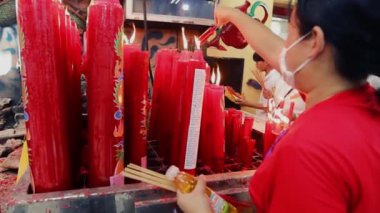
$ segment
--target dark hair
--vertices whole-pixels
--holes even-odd
[[[264,60],[259,54],[255,53],[253,55],[253,60],[256,62],[264,61]]]
[[[296,12],[299,29],[299,33],[303,35],[311,31],[314,26],[319,26],[323,30],[326,42],[332,45],[334,49],[334,55],[337,69],[341,76],[353,82],[357,82],[365,80],[369,74],[380,76],[380,0],[298,0],[297,8]]]

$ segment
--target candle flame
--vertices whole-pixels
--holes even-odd
[[[124,44],[129,44],[130,43],[128,38],[124,33],[123,38]]]
[[[130,44],[134,43],[134,42],[136,38],[136,28],[134,22],[133,24],[133,32],[130,39],[129,40]]]
[[[186,28],[182,27],[182,33],[183,45],[183,49],[187,50],[188,48],[188,41],[185,34],[185,29]]]
[[[123,38],[125,44],[133,44],[135,40],[136,36],[136,28],[134,22],[133,24],[133,32],[130,38],[128,40],[128,38],[124,33]]]
[[[215,72],[212,72],[210,80],[212,84],[215,84],[216,80],[216,77]]]
[[[201,43],[198,37],[196,36],[194,36],[194,40],[196,47],[197,50],[200,50],[201,48]]]
[[[216,76],[216,80],[215,84],[218,85],[220,85],[221,79],[221,75],[219,66],[217,66]]]

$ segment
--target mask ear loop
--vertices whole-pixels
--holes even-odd
[[[289,50],[298,44],[313,32],[311,31],[309,32],[298,39],[291,45],[286,49]],[[294,72],[293,75],[295,75],[307,65],[312,59],[308,59],[300,65],[298,67]]]
[[[311,31],[309,32],[298,39],[292,44],[288,47],[285,49],[289,50],[298,44],[313,32]]]

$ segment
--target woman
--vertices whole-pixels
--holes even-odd
[[[258,212],[376,212],[380,212],[380,111],[379,94],[365,82],[369,74],[380,76],[380,41],[379,37],[380,15],[380,0],[298,0],[298,4],[291,14],[288,39],[284,42],[259,23],[249,18],[237,10],[224,8],[216,8],[215,15],[218,26],[231,21],[239,28],[253,48],[276,69],[280,70],[285,81],[306,95],[306,110],[294,123],[283,138],[276,145],[252,178],[249,191]],[[204,182],[201,177],[199,183],[193,193],[185,195],[178,193],[178,203],[185,212],[210,212],[210,206],[203,194]]]

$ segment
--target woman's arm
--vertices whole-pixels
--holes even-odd
[[[237,98],[236,103],[242,106],[255,108],[256,109],[264,110],[268,110],[268,107],[263,105],[263,104],[256,102],[251,102],[246,100],[244,96],[241,96],[243,97],[238,99]]]
[[[274,34],[271,30],[261,23],[250,17],[239,10],[238,9],[222,7],[218,7],[215,11],[215,21],[218,26],[226,24],[229,22],[233,23],[240,31],[248,42],[250,46],[272,66],[277,70],[279,70],[278,57],[284,45],[284,41],[278,36]]]

